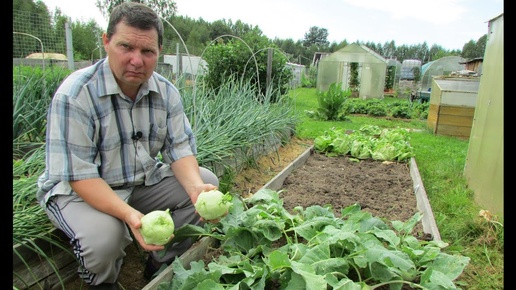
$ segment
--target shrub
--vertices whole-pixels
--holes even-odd
[[[314,111],[305,111],[309,117],[316,119],[323,120],[347,120],[346,114],[344,109],[344,105],[346,101],[351,94],[351,89],[343,90],[341,89],[342,83],[331,83],[327,91],[317,91],[316,94],[318,99],[318,103],[319,107]]]

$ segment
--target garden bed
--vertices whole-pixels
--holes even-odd
[[[338,216],[341,209],[357,202],[365,210],[376,216],[392,221],[396,220],[405,221],[409,219],[418,211],[423,214],[419,235],[423,238],[424,235],[434,240],[441,240],[440,236],[414,157],[407,163],[374,161],[370,159],[357,161],[346,156],[328,157],[309,148],[274,178],[263,187],[269,189],[282,191],[281,196],[284,202],[284,207],[290,211],[296,206],[300,205],[305,208],[311,205],[320,205],[329,204],[333,207],[334,213]]]
[[[279,191],[285,208],[290,211],[296,206],[306,207],[317,204],[321,205],[331,204],[336,214],[344,207],[358,202],[364,211],[370,211],[373,215],[390,220],[397,220],[406,221],[418,211],[422,213],[423,217],[419,226],[415,228],[414,235],[421,239],[432,240],[441,240],[414,157],[408,163],[382,162],[370,160],[352,161],[346,156],[330,157],[317,153],[310,147],[261,188]],[[181,257],[184,265],[188,265],[190,261],[202,259],[214,241],[210,239],[203,239],[187,253]],[[152,290],[156,289],[161,282],[169,280],[173,276],[172,266],[170,266],[143,289]]]

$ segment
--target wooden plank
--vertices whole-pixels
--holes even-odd
[[[76,275],[76,271],[78,265],[75,258],[70,251],[66,251],[55,246],[50,251],[46,252],[48,258],[38,255],[25,260],[26,264],[20,264],[16,267],[13,267],[13,287],[20,289],[51,289],[54,284],[59,283],[58,280],[63,280],[72,275]],[[72,266],[75,268],[75,272],[71,274],[68,268],[68,267]]]
[[[474,115],[475,109],[474,107],[458,106],[451,106],[441,105],[440,107],[439,114],[442,115],[447,115],[466,116],[473,117]]]
[[[264,189],[279,190],[283,185],[284,181],[292,171],[298,168],[304,164],[308,158],[313,152],[313,146],[311,146],[297,158],[292,162],[272,179],[260,189]]]
[[[423,185],[416,162],[415,158],[411,158],[410,163],[410,175],[412,176],[414,193],[416,195],[417,207],[419,211],[423,213],[422,224],[424,232],[431,234],[433,240],[440,241],[441,237],[437,226],[435,220],[431,206],[427,197],[426,191]]]
[[[61,284],[62,281],[63,285],[77,278],[77,273],[79,264],[74,262],[67,265],[59,270],[59,277],[56,275],[51,275],[46,279],[44,281],[44,289],[57,290],[63,290],[63,286]],[[36,288],[39,289],[41,288]]]
[[[437,125],[439,111],[439,107],[438,105],[430,104],[429,108],[429,112],[427,118],[427,123],[428,127],[432,129],[435,134],[435,129]]]
[[[440,103],[444,105],[455,106],[475,107],[477,98],[477,92],[455,91],[442,91],[442,94]]]
[[[448,126],[467,127],[471,128],[473,120],[473,116],[465,116],[453,115],[441,114],[439,120],[438,126],[442,126],[444,125]]]
[[[471,131],[471,127],[464,127],[445,125],[439,125],[436,131],[436,134],[440,135],[453,136],[464,138],[469,138]]]
[[[427,120],[427,124],[430,129],[432,129],[434,134],[450,136],[455,136],[463,138],[469,138],[473,120],[475,108],[473,107],[458,106],[438,105],[430,105],[429,110],[429,114]]]
[[[40,249],[45,252],[50,251],[52,247],[56,247],[54,243],[58,242],[62,245],[68,245],[68,239],[64,233],[55,228],[48,232],[45,236],[52,240],[52,243],[48,240],[42,238],[32,239],[31,241],[34,245],[27,246],[24,244],[19,244],[13,245],[13,267],[16,267],[24,263],[20,257],[21,256],[24,260],[28,260],[39,255],[30,247],[36,247]]]
[[[210,237],[203,237],[199,243],[192,247],[180,256],[184,268],[189,270],[191,261],[197,261],[202,259],[207,252],[209,248],[218,247],[218,243],[219,241],[214,238]],[[160,284],[171,280],[173,276],[173,265],[171,264],[166,268],[158,275],[147,284],[142,290],[157,290]]]

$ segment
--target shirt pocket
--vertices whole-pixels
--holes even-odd
[[[151,156],[156,156],[157,153],[162,149],[165,144],[166,137],[167,133],[167,128],[166,126],[160,127],[159,125],[153,124],[155,125],[151,125],[149,139],[149,146],[151,154]]]

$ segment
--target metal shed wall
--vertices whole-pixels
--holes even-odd
[[[486,48],[483,61],[483,71],[481,76],[477,101],[471,132],[464,173],[470,188],[474,190],[475,201],[481,206],[494,214],[503,216],[504,212],[504,87],[504,19],[503,14],[489,21]]]

